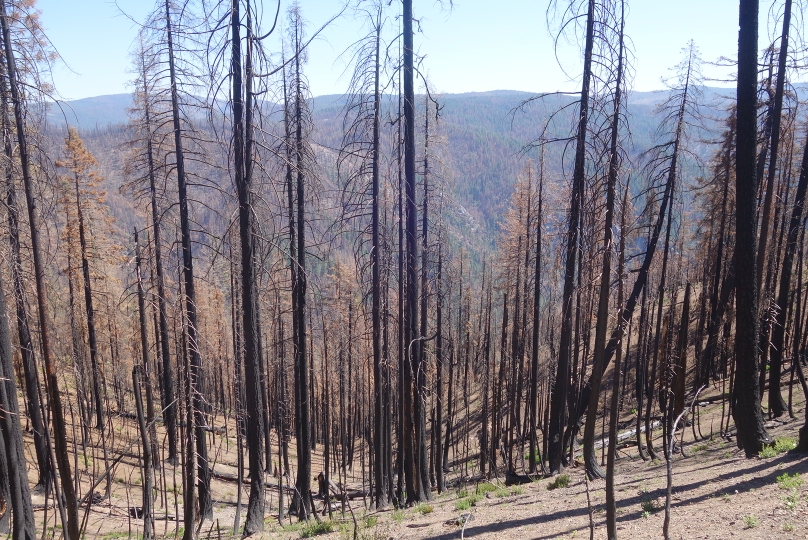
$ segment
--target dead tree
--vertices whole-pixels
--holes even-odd
[[[22,101],[16,69],[14,47],[5,2],[0,2],[0,18],[11,103],[14,113],[18,148],[30,230],[30,238],[36,286],[40,336],[40,341],[47,380],[47,389],[51,408],[55,451],[65,502],[67,517],[67,526],[66,535],[69,540],[79,540],[78,505],[71,472],[64,417],[58,381],[51,348],[48,297],[45,282],[45,273],[39,227],[41,226],[30,165],[30,157]],[[33,538],[33,522],[30,523],[30,537]],[[23,533],[22,521],[18,530]]]
[[[770,440],[763,423],[760,397],[757,391],[758,367],[758,297],[756,251],[757,229],[755,216],[757,191],[756,170],[755,164],[757,152],[757,57],[759,0],[740,0],[738,56],[737,109],[736,195],[736,243],[734,265],[736,283],[744,285],[736,287],[735,380],[732,398],[732,412],[737,428],[737,445],[750,457],[757,455],[764,443]]]

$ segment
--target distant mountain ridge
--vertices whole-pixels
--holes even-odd
[[[487,249],[494,245],[499,227],[518,176],[523,169],[527,158],[537,161],[538,152],[529,145],[540,138],[546,118],[574,100],[574,95],[551,95],[520,108],[522,104],[537,94],[508,90],[437,95],[441,108],[439,131],[444,141],[441,156],[446,170],[452,208],[447,213],[453,233],[461,244]],[[47,114],[52,127],[59,129],[65,122],[78,127],[92,150],[100,152],[122,144],[126,137],[120,127],[128,122],[128,110],[132,104],[132,94],[116,94],[75,100],[51,106]],[[656,106],[667,97],[667,92],[630,92],[627,106],[632,135],[628,154],[635,157],[652,145],[659,120],[654,113]],[[314,124],[313,141],[331,154],[341,145],[343,129],[342,116],[346,98],[340,94],[314,97],[310,102]],[[546,157],[547,173],[551,182],[564,182],[561,168],[566,159],[564,143],[549,146]],[[116,191],[122,180],[122,157],[116,151],[99,158],[109,179],[108,191]],[[724,101],[721,96],[731,94],[731,89],[707,88],[704,92],[706,113],[718,118]],[[569,108],[559,119],[556,136],[567,137],[573,130],[573,109]],[[694,151],[704,159],[712,152],[709,143],[697,142]],[[330,171],[335,163],[322,163]],[[423,95],[417,102],[422,105]],[[694,142],[703,137],[693,137]]]
[[[132,104],[132,93],[122,93],[97,96],[49,103],[48,120],[55,125],[66,123],[82,129],[120,125],[128,122],[128,110]],[[475,99],[479,98],[488,99],[495,98],[513,100],[514,104],[540,94],[513,90],[495,90],[482,92],[471,92],[439,95],[441,99],[452,100],[468,98]],[[631,92],[628,97],[632,105],[655,105],[665,98],[665,90],[645,92]],[[336,94],[313,97],[313,103],[326,104],[330,101],[341,102],[344,96]],[[710,88],[717,93],[726,89]]]

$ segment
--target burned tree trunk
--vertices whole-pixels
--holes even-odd
[[[67,526],[66,537],[70,540],[79,540],[78,505],[71,472],[63,411],[50,340],[50,324],[48,306],[48,296],[45,284],[45,270],[39,233],[40,221],[34,191],[33,180],[30,169],[30,158],[27,141],[22,103],[18,85],[12,38],[9,25],[5,2],[0,2],[0,24],[2,31],[11,101],[14,112],[21,167],[30,229],[31,250],[33,259],[39,316],[40,338],[47,379],[47,386],[52,414],[56,455],[65,501],[67,516]],[[20,532],[27,529],[33,539],[33,520],[29,526],[20,522]]]

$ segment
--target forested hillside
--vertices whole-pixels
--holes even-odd
[[[550,96],[540,101],[532,101],[536,95],[523,92],[496,91],[480,93],[436,95],[441,110],[436,128],[442,139],[440,154],[446,175],[445,182],[454,204],[451,209],[452,229],[458,243],[473,251],[473,258],[479,263],[482,255],[493,249],[500,232],[500,224],[520,171],[526,160],[538,160],[537,142],[550,115],[573,101],[568,98]],[[132,95],[121,94],[90,98],[49,105],[48,124],[58,133],[66,123],[76,127],[97,156],[105,173],[107,191],[116,193],[124,181],[122,156],[125,151],[128,134],[125,127],[129,120],[127,112],[132,105]],[[629,142],[632,159],[636,162],[644,150],[652,146],[660,119],[657,107],[665,98],[665,91],[637,92],[629,94],[628,113],[631,118],[632,136]],[[314,125],[313,142],[332,149],[340,147],[346,97],[341,95],[312,97],[309,101]],[[727,90],[705,87],[703,102],[707,125],[714,125],[712,117],[720,115],[719,108],[725,103]],[[709,130],[699,130],[704,140],[694,147],[694,155],[686,161],[694,177],[709,158],[711,143]],[[548,149],[547,171],[555,183],[563,181],[561,147]],[[131,229],[132,206],[129,200],[112,197],[112,211],[127,229]],[[334,175],[335,162],[328,160],[317,164]],[[560,132],[560,127],[570,122],[570,115],[564,113],[562,122],[551,129],[551,133]]]
[[[313,97],[307,84],[309,44],[328,28],[308,28],[305,3],[158,0],[138,26],[129,61],[132,93],[55,103],[50,71],[59,60],[34,0],[0,0],[0,137],[3,143],[0,225],[0,530],[16,538],[53,538],[315,536],[534,537],[536,523],[546,524],[545,538],[588,531],[605,538],[736,534],[754,539],[762,518],[766,534],[808,534],[803,478],[808,441],[805,239],[808,156],[802,100],[802,4],[780,0],[766,13],[756,0],[740,0],[739,40],[725,45],[735,77],[726,90],[708,86],[698,45],[689,40],[659,93],[632,92],[634,46],[626,31],[628,0],[572,0],[550,3],[546,30],[580,53],[575,92],[525,93],[506,91],[441,95],[427,81],[429,58],[418,53],[421,21],[412,0],[352,2],[330,22],[349,16],[363,28],[350,52],[346,94]],[[760,51],[762,27],[778,29]],[[731,513],[719,509],[718,498],[734,502]]]

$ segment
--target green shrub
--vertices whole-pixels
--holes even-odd
[[[642,501],[641,506],[643,513],[647,513],[650,514],[655,512],[660,509],[656,503],[656,501],[652,499],[646,499]]]
[[[489,482],[485,482],[487,483],[482,483],[477,485],[475,492],[478,495],[484,495],[489,492],[496,491],[499,489],[497,486]]]
[[[776,439],[774,446],[775,450],[779,453],[783,453],[795,449],[797,445],[797,441],[795,438],[787,437],[782,437]]]
[[[548,490],[551,490],[559,488],[565,488],[569,486],[570,478],[569,474],[561,474],[556,476],[552,483],[550,483],[547,487]]]
[[[803,485],[803,480],[798,472],[791,475],[787,472],[786,472],[776,478],[777,483],[780,488],[785,490],[794,489],[798,489]]]
[[[778,455],[778,453],[773,445],[765,445],[762,450],[759,451],[759,457],[767,459],[774,457]]]
[[[429,504],[427,503],[423,503],[416,506],[415,511],[423,515],[425,515],[434,512],[434,508]]]
[[[455,506],[456,510],[461,511],[465,511],[470,509],[472,505],[471,501],[467,498],[463,498],[455,502]]]
[[[759,519],[759,518],[753,514],[743,516],[743,520],[747,527],[748,528],[753,528],[760,524]]]
[[[796,439],[789,437],[782,437],[777,439],[773,445],[765,445],[758,455],[762,458],[771,458],[777,456],[778,454],[787,452],[796,448],[797,444]]]
[[[326,534],[334,531],[335,527],[334,523],[330,521],[312,521],[304,526],[299,533],[300,537],[305,538],[310,538],[322,534]]]
[[[475,494],[459,500],[455,504],[455,508],[460,511],[464,511],[476,505],[476,503],[483,499],[483,495]]]

